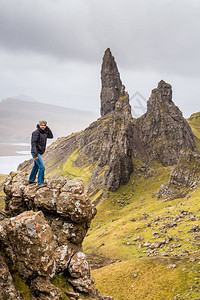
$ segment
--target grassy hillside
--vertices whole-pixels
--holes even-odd
[[[189,119],[187,119],[187,121],[192,129],[193,132],[196,138],[196,140],[195,140],[198,150],[200,150],[200,112],[196,113],[195,113],[191,115]]]
[[[155,259],[137,259],[124,261],[110,265],[94,271],[92,273],[96,280],[96,287],[103,293],[114,296],[114,299],[122,300],[126,299],[137,300],[161,300],[184,299],[198,299],[199,293],[196,291],[190,291],[190,287],[194,284],[194,279],[197,275],[198,269],[196,262],[192,263],[188,262],[175,261],[177,267],[169,270],[167,267],[170,263],[174,263],[161,258],[157,258]],[[186,271],[182,269],[187,268]]]
[[[190,198],[178,199],[171,201],[157,200],[155,194],[158,190],[161,184],[167,181],[169,177],[170,168],[164,168],[156,164],[152,167],[155,173],[152,177],[148,178],[143,177],[139,172],[135,172],[126,186],[122,187],[115,193],[109,193],[108,197],[101,200],[97,207],[98,213],[93,221],[88,235],[84,241],[84,251],[91,260],[91,265],[95,268],[100,266],[104,267],[91,271],[96,280],[96,285],[102,294],[112,295],[118,299],[173,299],[177,294],[181,294],[181,299],[196,299],[199,291],[199,284],[194,283],[200,279],[200,266],[199,262],[200,246],[200,237],[199,233],[190,231],[195,224],[199,224],[200,216],[200,188],[195,192],[190,194]],[[156,248],[154,252],[146,246],[147,242],[151,244],[164,240],[168,241],[162,247]]]

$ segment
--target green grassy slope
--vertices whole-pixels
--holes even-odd
[[[163,259],[158,258],[154,259],[139,259],[124,261],[110,265],[94,271],[92,273],[96,280],[96,287],[100,290],[102,294],[113,295],[114,299],[123,300],[127,299],[136,300],[161,300],[184,299],[198,299],[199,293],[194,288],[190,292],[190,286],[196,286],[194,277],[198,276],[198,267],[197,262],[189,262],[175,261],[177,268],[169,269],[167,267],[170,262]],[[175,298],[178,294],[180,297]]]
[[[198,150],[200,150],[200,112],[196,113],[195,113],[191,115],[189,119],[187,119],[187,121],[192,129],[193,132],[196,138],[196,140],[195,140]]]
[[[113,263],[92,271],[92,275],[96,278],[96,287],[104,294],[112,295],[118,299],[173,299],[177,294],[181,294],[184,299],[196,299],[197,295],[197,287],[190,291],[191,286],[200,286],[195,284],[195,280],[200,279],[200,265],[198,264],[200,251],[200,245],[199,241],[200,237],[198,233],[189,232],[193,225],[199,224],[200,216],[200,189],[190,194],[190,197],[169,201],[159,200],[154,196],[162,183],[168,181],[170,168],[165,168],[157,164],[152,167],[156,174],[149,178],[142,177],[140,173],[135,172],[127,185],[122,187],[115,193],[109,193],[108,197],[101,200],[97,207],[97,214],[91,225],[91,228],[88,235],[84,241],[84,251],[91,260],[91,264],[98,265],[98,260],[102,261],[104,256],[104,262],[113,260]],[[168,235],[173,239],[158,249],[153,256],[148,256],[148,249],[145,245],[146,242],[153,243],[161,241],[164,239],[168,240]],[[167,223],[177,223],[173,226],[168,228],[164,234],[162,228]],[[171,264],[177,265],[173,270],[166,267]],[[191,213],[184,215],[182,211],[187,211]],[[138,274],[135,279],[132,274],[136,272]]]
[[[80,149],[76,149],[67,159],[64,160],[62,164],[60,164],[50,172],[46,174],[46,178],[47,177],[53,174],[58,173],[64,176],[68,176],[70,178],[77,178],[82,180],[85,186],[88,185],[92,174],[93,169],[94,169],[96,164],[87,164],[80,167],[78,167],[74,166],[74,162],[78,155]],[[51,163],[53,166],[53,161],[49,161],[47,164],[47,166],[48,168]]]

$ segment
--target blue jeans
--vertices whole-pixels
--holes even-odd
[[[34,182],[36,178],[37,172],[38,174],[38,178],[37,180],[38,184],[43,184],[44,182],[44,176],[45,166],[41,155],[39,154],[38,153],[38,157],[37,161],[35,158],[34,161],[34,165],[30,174],[29,180],[30,182]],[[34,159],[34,154],[32,152],[31,154]]]

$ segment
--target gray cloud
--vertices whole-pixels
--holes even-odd
[[[143,1],[119,0],[96,1],[92,0],[58,1],[49,0],[43,1],[10,0],[4,1],[0,0],[0,40],[1,46],[10,51],[31,51],[51,55],[59,59],[72,59],[96,62],[104,50],[109,46],[114,50],[122,66],[137,69],[143,69],[166,70],[187,75],[199,74],[199,68],[194,68],[194,64],[199,60],[200,42],[198,38],[200,29],[200,1],[178,0],[164,0],[160,1],[156,0]]]
[[[68,106],[95,110],[99,109],[100,73],[101,58],[106,48],[110,47],[116,59],[124,82],[128,89],[130,94],[138,90],[146,95],[150,95],[150,90],[156,86],[158,81],[162,78],[173,84],[178,103],[187,114],[198,109],[197,104],[200,94],[196,85],[200,74],[200,62],[199,58],[200,48],[199,34],[200,30],[200,2],[196,0],[139,0],[76,0],[72,1],[60,0],[0,0],[0,62],[1,66],[0,79],[2,86],[0,98],[16,94],[27,94],[45,102],[54,102]],[[188,107],[188,101],[193,104]],[[189,101],[189,94],[193,95]]]
[[[89,33],[87,24],[89,16],[83,1],[45,1],[8,0],[8,1],[0,1],[0,18],[1,22],[0,31],[0,38],[1,46],[10,51],[28,51],[51,55],[59,59],[77,59],[89,61],[94,58],[93,53],[93,39]]]

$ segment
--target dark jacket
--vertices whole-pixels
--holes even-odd
[[[37,129],[32,133],[31,144],[31,152],[34,153],[34,157],[36,157],[39,155],[37,154],[42,154],[45,152],[46,148],[47,137],[48,138],[53,138],[53,136],[52,132],[48,126],[46,126],[45,130],[42,130],[39,125],[37,125]]]

